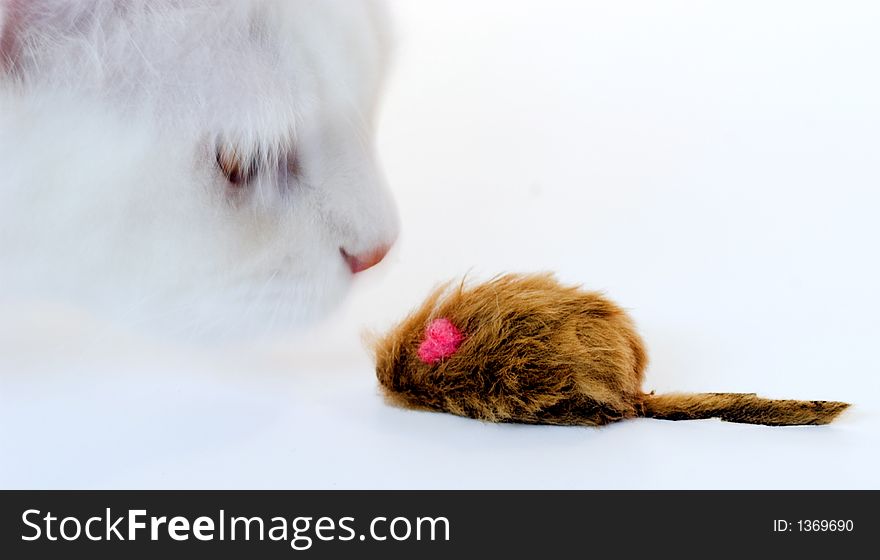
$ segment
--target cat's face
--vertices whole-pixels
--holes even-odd
[[[386,55],[383,13],[371,3],[342,0],[120,0],[116,1],[0,0],[0,162],[5,178],[0,187],[0,228],[11,243],[0,251],[4,269],[16,270],[1,281],[5,289],[51,290],[99,304],[136,323],[164,317],[177,326],[230,333],[298,322],[320,314],[341,298],[355,273],[379,261],[397,237],[397,216],[376,161],[373,144],[375,113]]]

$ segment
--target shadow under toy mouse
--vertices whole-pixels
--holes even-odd
[[[644,417],[673,420],[719,418],[725,421],[775,426],[827,424],[850,405],[842,402],[806,400],[775,400],[742,393],[653,394],[641,391],[647,359],[645,346],[626,312],[601,294],[559,284],[551,274],[507,275],[473,286],[447,284],[434,291],[423,304],[375,344],[377,378],[390,401],[406,407],[441,411],[494,422],[569,425],[602,425],[622,419]]]

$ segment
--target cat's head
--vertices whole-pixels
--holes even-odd
[[[165,316],[177,325],[228,332],[298,322],[321,314],[341,298],[356,273],[380,261],[397,237],[397,215],[375,158],[374,131],[377,104],[387,52],[384,12],[372,2],[288,0],[0,0],[0,160],[5,178],[0,197],[5,248],[0,254],[17,271],[3,282],[18,289],[49,290],[99,303],[136,322]]]

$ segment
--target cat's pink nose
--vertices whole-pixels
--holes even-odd
[[[377,264],[386,256],[390,249],[391,245],[382,245],[370,251],[354,255],[350,254],[344,249],[340,247],[340,252],[351,270],[354,274],[361,272],[370,268]]]

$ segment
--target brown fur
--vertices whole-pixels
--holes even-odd
[[[648,417],[672,420],[719,418],[725,421],[772,425],[828,424],[849,404],[823,401],[766,400],[751,394],[722,393],[653,395],[641,390],[647,358],[644,345],[625,311],[598,293],[559,284],[551,274],[517,275],[509,274],[473,287],[446,284],[429,296],[426,302],[375,344],[378,381],[389,399],[402,406],[448,412],[489,421],[571,425],[600,425],[627,418]],[[416,355],[427,325],[436,318],[448,318],[465,336],[454,354],[430,365]]]

